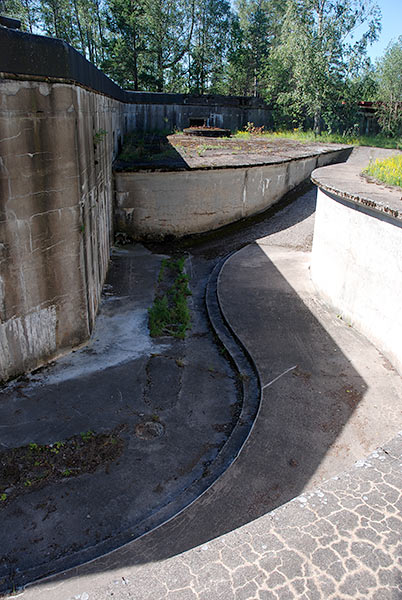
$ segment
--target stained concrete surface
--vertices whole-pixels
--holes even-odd
[[[402,220],[402,193],[400,188],[376,181],[373,177],[363,175],[362,171],[367,168],[370,163],[379,160],[383,160],[402,155],[401,150],[364,147],[353,148],[352,154],[346,162],[340,165],[316,169],[312,175],[312,179],[321,189],[335,194],[341,198],[348,199],[364,207],[368,207],[386,215],[391,216],[395,219]]]
[[[55,600],[120,598],[156,599],[213,598],[301,598],[305,599],[372,598],[398,598],[398,558],[400,481],[400,437],[365,461],[366,454],[400,427],[400,379],[378,351],[315,298],[308,281],[308,252],[313,218],[314,194],[309,192],[265,223],[261,221],[246,230],[243,237],[239,231],[195,247],[191,260],[213,258],[243,244],[256,231],[265,238],[233,255],[222,270],[219,291],[224,310],[256,361],[266,387],[258,419],[242,454],[218,482],[188,509],[163,526],[108,556],[26,589],[22,596],[27,600]],[[337,476],[357,459],[356,467],[346,474]],[[296,495],[296,501],[278,507]],[[323,479],[334,476],[336,480],[323,483]]]
[[[238,387],[238,377],[216,343],[208,324],[204,306],[205,281],[211,268],[206,260],[186,261],[190,276],[192,331],[185,341],[165,337],[158,340],[150,338],[147,323],[147,309],[152,304],[162,256],[153,254],[139,245],[115,251],[96,328],[89,344],[36,373],[4,386],[0,393],[1,449],[36,443],[49,444],[89,430],[100,433],[123,425],[124,452],[117,461],[90,473],[55,484],[50,484],[3,504],[0,508],[2,538],[1,543],[0,576],[3,588],[47,573],[52,569],[62,569],[99,555],[142,533],[158,520],[158,511],[163,510],[166,518],[169,505],[196,481],[203,481],[206,472],[234,427],[241,399]],[[148,423],[157,423],[162,436],[144,440],[144,426]]]

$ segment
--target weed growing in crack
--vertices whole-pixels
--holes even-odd
[[[185,256],[178,259],[163,259],[158,277],[158,286],[160,290],[155,299],[152,307],[148,309],[149,317],[149,326],[151,337],[158,337],[162,335],[169,335],[184,340],[186,332],[190,327],[190,311],[187,304],[187,297],[192,294],[188,285],[189,277],[184,271]]]

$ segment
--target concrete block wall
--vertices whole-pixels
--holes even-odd
[[[126,104],[71,84],[11,80],[3,79],[0,83],[0,379],[4,380],[25,371],[31,370],[86,340],[92,330],[108,265],[113,220],[112,161],[124,132]]]

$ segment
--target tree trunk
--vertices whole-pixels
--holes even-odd
[[[78,1],[74,0],[73,5],[74,5],[75,17],[77,22],[79,33],[81,44],[81,50],[84,56],[86,55],[86,50],[83,33],[80,20],[78,7],[77,2]]]
[[[132,28],[133,44],[133,67],[132,72],[134,84],[134,90],[138,92],[138,58],[137,41],[136,28],[134,24]]]
[[[103,33],[101,18],[100,11],[99,0],[96,0],[96,8],[98,27],[100,39],[100,47],[102,60],[104,60],[105,56],[104,51],[105,53],[105,44],[104,40]]]
[[[158,93],[163,91],[164,79],[162,49],[163,48],[159,47],[157,53],[157,89]]]
[[[314,126],[313,130],[315,135],[321,135],[322,129],[321,111],[322,110],[318,109],[315,111],[314,118]]]

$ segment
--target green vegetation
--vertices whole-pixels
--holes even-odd
[[[12,0],[0,0],[2,12],[21,19],[24,31],[39,32],[65,40],[124,88],[134,90],[203,94],[230,94],[260,97],[266,100],[273,110],[274,128],[279,129],[312,129],[317,135],[322,132],[355,134],[364,130],[364,123],[359,107],[361,100],[377,102],[379,121],[383,133],[391,137],[402,136],[402,38],[391,45],[376,66],[367,57],[367,47],[378,39],[381,28],[381,13],[375,0],[138,0]],[[147,149],[136,148],[134,159],[146,159]],[[101,129],[94,136],[95,147],[105,134]]]
[[[97,434],[90,430],[64,440],[42,445],[32,442],[25,446],[8,449],[0,452],[0,500],[2,504],[6,504],[15,497],[27,493],[48,483],[54,483],[63,479],[94,471],[100,465],[114,460],[121,454],[123,447],[123,441],[119,434],[122,428],[121,426],[110,432]]]
[[[383,131],[392,136],[402,136],[402,36],[400,36],[397,41],[388,47],[384,56],[379,62],[377,67],[378,83],[377,98],[379,102],[379,121],[382,127]]]
[[[273,132],[264,132],[260,134],[264,139],[271,140],[279,139],[283,138],[306,142],[339,143],[344,144],[348,144],[356,146],[368,146],[395,149],[402,149],[402,138],[391,138],[384,135],[369,136],[333,133],[322,132],[320,135],[316,135],[312,130],[304,131],[298,128],[291,130],[281,130]],[[240,139],[246,139],[251,137],[247,130],[243,130],[236,133],[233,137]]]
[[[137,161],[142,162],[157,161],[165,158],[169,158],[177,156],[177,151],[168,141],[166,136],[169,132],[162,132],[157,131],[145,134],[137,133],[133,133],[126,136],[122,150],[119,155],[119,160],[127,162]]]
[[[94,432],[91,430],[86,431],[88,432],[82,432],[80,433],[81,437],[84,442],[88,442],[94,435]]]
[[[158,291],[152,307],[148,309],[149,317],[149,326],[151,337],[158,337],[164,335],[170,335],[184,340],[186,332],[190,327],[190,312],[187,303],[187,298],[191,293],[188,284],[189,278],[184,272],[185,257],[177,259],[163,259],[158,279]]]
[[[384,160],[377,160],[371,163],[363,172],[365,174],[373,177],[379,181],[387,184],[402,187],[402,155],[398,155]]]
[[[94,146],[96,147],[105,137],[107,135],[107,131],[103,129],[101,129],[95,133],[93,137]]]

